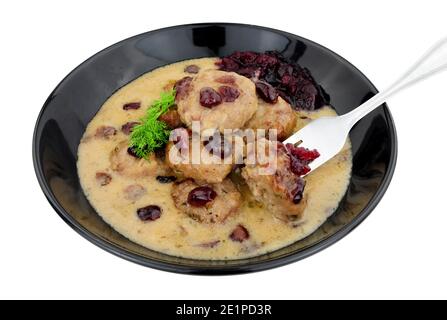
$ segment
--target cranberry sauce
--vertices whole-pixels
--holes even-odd
[[[278,95],[291,104],[294,109],[299,110],[312,110],[317,109],[329,103],[329,97],[319,85],[315,81],[308,69],[302,67],[297,64],[286,59],[280,53],[273,51],[268,51],[264,53],[258,53],[249,51],[239,52],[237,51],[221,59],[217,64],[222,71],[232,71],[249,78],[252,78],[256,82],[257,91],[261,98],[273,104]],[[270,84],[272,88],[266,86],[265,83]]]

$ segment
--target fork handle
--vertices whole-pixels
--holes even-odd
[[[389,87],[385,90],[378,93],[358,107],[350,112],[342,116],[353,126],[357,122],[366,115],[384,103],[392,95],[438,72],[447,67],[447,37],[438,42],[419,59],[408,71]]]

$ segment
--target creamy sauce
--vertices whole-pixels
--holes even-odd
[[[215,259],[220,260],[245,258],[270,252],[295,242],[311,234],[335,211],[349,184],[352,162],[350,142],[346,143],[345,148],[335,157],[317,170],[306,177],[307,183],[305,191],[308,195],[308,201],[303,220],[298,224],[287,224],[277,219],[258,204],[243,190],[244,201],[238,213],[230,217],[222,224],[202,224],[191,219],[176,208],[170,195],[172,183],[162,184],[153,177],[135,178],[128,178],[111,170],[109,155],[119,142],[129,138],[119,130],[124,123],[137,120],[144,115],[147,108],[154,100],[159,98],[164,86],[187,75],[184,71],[185,66],[192,64],[198,65],[201,70],[215,68],[215,58],[204,58],[175,63],[155,70],[142,76],[120,89],[107,100],[89,124],[87,128],[78,150],[78,170],[80,181],[86,196],[101,217],[117,231],[136,243],[157,251],[176,256],[199,259]],[[136,216],[136,210],[147,205],[159,205],[163,211],[161,217],[154,221],[143,222]],[[334,110],[328,106],[313,112],[298,112],[297,130],[306,124],[308,120],[324,116],[335,116]],[[137,183],[145,187],[148,191],[143,197],[134,202],[125,198],[123,190],[128,186]],[[250,238],[241,243],[230,240],[229,236],[237,224],[243,224],[250,232]],[[91,138],[95,133],[96,129],[102,125],[113,126],[118,130],[117,134],[108,140]],[[97,171],[106,172],[113,178],[107,186],[99,186],[95,176]],[[141,101],[141,109],[124,111],[121,107],[127,102]],[[202,244],[216,242],[216,246],[206,246]]]

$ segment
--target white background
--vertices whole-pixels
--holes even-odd
[[[229,277],[202,277],[173,274],[145,268],[118,258],[98,248],[70,229],[52,209],[39,188],[32,165],[31,150],[32,131],[39,111],[47,96],[64,76],[81,62],[101,49],[129,36],[157,28],[184,23],[214,21],[242,22],[263,25],[285,30],[313,40],[337,52],[357,66],[381,89],[397,77],[437,39],[447,35],[447,4],[443,1],[372,1],[368,4],[363,1],[231,1],[94,1],[2,1],[0,11],[1,48],[0,53],[0,132],[0,198],[0,298],[98,298],[193,299],[198,298],[273,299],[348,298],[447,298],[447,236],[446,183],[447,179],[445,141],[447,133],[447,72],[434,77],[390,100],[389,104],[395,120],[399,139],[399,154],[397,168],[389,190],[371,216],[348,236],[329,248],[303,261],[265,272]]]

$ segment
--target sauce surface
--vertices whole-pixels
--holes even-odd
[[[317,229],[336,209],[347,189],[350,179],[352,163],[351,147],[349,140],[338,155],[305,178],[307,182],[305,192],[309,196],[303,219],[299,224],[287,223],[277,219],[261,205],[252,198],[247,188],[241,187],[241,192],[244,200],[238,214],[231,216],[222,224],[202,224],[192,219],[178,210],[174,205],[171,195],[172,183],[161,184],[155,177],[125,177],[112,170],[110,166],[110,153],[119,143],[129,138],[120,129],[125,122],[136,121],[144,115],[149,105],[158,98],[165,86],[188,75],[184,70],[186,66],[194,64],[202,70],[215,68],[216,58],[203,58],[174,63],[145,74],[120,89],[108,99],[88,125],[78,149],[78,172],[84,193],[99,215],[117,231],[138,244],[166,254],[188,258],[212,260],[238,259],[260,255],[286,246],[307,236]],[[313,112],[298,111],[296,131],[310,120],[323,116],[335,116],[335,111],[330,107],[324,107]],[[161,217],[154,221],[142,222],[136,214],[137,209],[149,205],[158,205],[162,210]],[[147,190],[146,194],[136,201],[126,199],[124,189],[133,184],[140,184]],[[242,243],[233,241],[228,237],[239,223],[243,225],[250,231],[250,238]],[[115,127],[118,132],[108,139],[93,139],[97,128],[105,125]],[[112,179],[108,185],[99,186],[96,176],[97,172],[107,173]],[[141,102],[141,109],[123,111],[123,105],[134,101]]]

